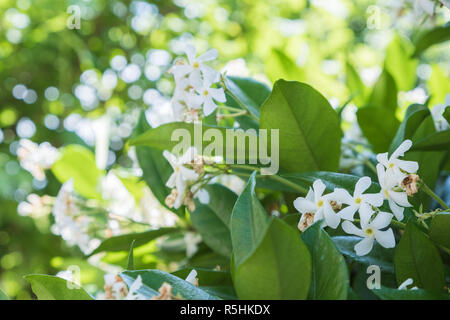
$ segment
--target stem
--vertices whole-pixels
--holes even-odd
[[[239,106],[243,109],[247,111],[249,116],[258,122],[259,122],[259,119],[254,115],[251,112],[248,108],[234,93],[229,90],[225,84],[225,81],[222,81],[222,86],[224,89],[232,99],[236,101]]]
[[[397,227],[401,229],[405,229],[406,226],[407,225],[396,220],[391,220],[390,225],[393,226]],[[360,219],[354,219],[354,222],[356,222],[360,223]]]
[[[421,185],[422,190],[426,193],[431,197],[437,201],[444,209],[450,209],[450,207],[438,196],[434,193],[432,189],[427,186],[426,184],[422,179],[422,187]]]
[[[273,180],[281,183],[297,191],[302,194],[305,194],[309,191],[303,187],[296,184],[280,176],[276,175],[267,175],[266,177]],[[233,164],[229,166],[232,168],[241,169],[245,169],[253,171],[257,171],[260,172],[260,168],[254,166],[246,165],[233,165]],[[237,174],[234,171],[233,174]]]

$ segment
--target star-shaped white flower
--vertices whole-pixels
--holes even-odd
[[[166,186],[170,188],[176,188],[177,192],[177,197],[173,207],[177,209],[180,207],[183,201],[187,187],[188,183],[196,180],[200,177],[195,171],[184,166],[186,164],[190,163],[194,159],[197,154],[196,147],[190,147],[185,153],[185,154],[178,158],[173,154],[166,150],[163,152],[164,158],[165,157],[172,167],[174,171],[168,180]]]
[[[312,190],[311,187],[307,193],[306,197],[299,197],[293,202],[294,206],[298,211],[304,215],[308,213],[314,213],[314,222],[324,218],[326,225],[334,229],[338,226],[340,221],[340,217],[335,213],[330,204],[329,200],[326,195],[323,194],[326,188],[325,184],[319,179],[314,181]]]
[[[391,183],[391,179],[387,177],[388,173],[385,170],[382,164],[378,164],[376,168],[378,176],[379,183],[381,187],[381,194],[384,198],[384,199],[388,200],[389,206],[398,221],[403,220],[404,214],[403,216],[404,207],[410,207],[412,206],[408,201],[407,195],[405,191],[397,191],[393,190],[394,184]]]
[[[343,221],[342,226],[343,230],[347,233],[355,235],[364,238],[354,246],[356,254],[361,256],[368,254],[372,250],[374,241],[375,239],[382,246],[386,248],[391,248],[395,247],[395,240],[393,232],[391,228],[385,231],[380,230],[387,227],[391,221],[392,217],[392,214],[385,212],[379,212],[375,218],[371,221],[361,217],[361,229],[357,228],[351,221]]]
[[[438,104],[434,106],[431,110],[431,114],[437,131],[441,131],[445,130],[450,129],[450,125],[448,121],[444,118],[443,114],[446,108],[450,106],[450,94],[447,94],[445,100],[444,104]]]
[[[217,107],[217,106],[214,101],[215,100],[219,102],[225,102],[226,100],[225,94],[223,88],[213,88],[211,87],[212,83],[206,83],[200,88],[196,89],[199,94],[202,100],[203,110],[204,115],[207,116],[213,112]]]
[[[339,216],[343,219],[353,221],[353,217],[358,209],[361,217],[363,215],[369,220],[373,211],[370,206],[379,207],[383,204],[383,197],[380,193],[374,194],[364,194],[364,192],[370,187],[371,183],[371,178],[366,176],[359,179],[355,186],[353,197],[347,190],[340,188],[336,188],[333,193],[329,195],[329,198],[341,204],[347,204],[348,206],[338,212],[338,216]]]
[[[204,64],[204,62],[210,61],[216,59],[218,55],[218,51],[216,49],[212,49],[206,52],[198,57],[196,57],[196,48],[190,45],[186,45],[185,52],[188,59],[188,64],[177,64],[172,68],[172,72],[176,79],[188,75],[189,84],[196,88],[202,87],[203,83],[203,80],[207,79],[212,81],[217,82],[219,78],[219,73],[215,70]]]
[[[386,169],[386,173],[389,184],[400,184],[401,182],[408,173],[416,173],[419,167],[417,162],[413,161],[409,161],[398,159],[399,157],[404,156],[404,153],[410,149],[412,145],[412,140],[404,140],[400,145],[392,154],[389,158],[387,153],[382,153],[377,155],[378,162],[382,164]]]

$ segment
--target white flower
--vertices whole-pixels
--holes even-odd
[[[188,258],[192,257],[198,250],[198,245],[202,240],[200,234],[195,233],[191,232],[187,232],[184,237],[184,239],[186,246],[186,254]]]
[[[59,153],[57,149],[52,146],[47,142],[44,142],[39,145],[27,139],[21,139],[19,143],[20,147],[18,148],[17,153],[21,166],[32,174],[34,178],[41,181],[45,179],[45,174],[44,170],[49,169],[57,159],[59,157]]]
[[[104,289],[105,289],[105,293],[98,296],[97,299],[100,300],[147,300],[145,296],[136,292],[142,287],[142,279],[140,275],[138,276],[128,289],[124,281],[117,275],[109,274],[104,275],[105,284]]]
[[[194,159],[197,154],[196,147],[190,147],[185,154],[178,158],[174,155],[166,150],[163,152],[164,158],[165,157],[172,167],[174,171],[165,185],[170,188],[176,188],[177,192],[177,196],[174,204],[174,208],[179,208],[183,202],[186,190],[189,183],[194,181],[200,177],[195,171],[184,166],[186,164],[190,163]]]
[[[212,83],[205,83],[203,86],[196,89],[200,96],[202,100],[201,104],[203,105],[203,112],[206,117],[213,112],[217,107],[214,101],[215,100],[219,102],[225,102],[226,100],[225,94],[223,88],[211,88]]]
[[[447,120],[443,117],[443,114],[446,108],[446,107],[450,106],[450,94],[447,94],[445,100],[444,104],[439,104],[434,106],[431,110],[431,114],[434,121],[435,125],[437,131],[441,131],[445,130],[450,129],[450,125]]]
[[[390,183],[387,177],[387,173],[384,169],[383,164],[377,164],[377,171],[379,183],[381,187],[381,194],[384,198],[384,199],[388,200],[389,206],[398,221],[403,220],[404,214],[403,216],[404,207],[410,207],[413,205],[409,204],[406,191],[404,191],[397,186],[401,191],[395,191],[393,188],[396,186]]]
[[[361,217],[363,214],[368,220],[373,212],[371,206],[380,207],[383,203],[383,197],[380,193],[374,194],[362,194],[371,186],[371,181],[370,177],[363,177],[358,180],[355,186],[355,190],[352,197],[347,190],[340,188],[336,188],[333,193],[329,195],[329,198],[338,202],[339,203],[343,203],[348,205],[347,207],[339,211],[338,214],[342,219],[353,221],[353,217],[358,209]]]
[[[335,213],[331,206],[327,197],[323,195],[326,187],[324,183],[319,179],[314,181],[312,190],[310,187],[308,194],[304,197],[300,197],[295,200],[293,204],[296,209],[303,215],[314,213],[314,222],[319,220],[325,218],[326,225],[334,229],[338,226],[340,221],[340,217]]]
[[[435,15],[434,14],[436,3],[437,5],[436,1],[430,0],[415,0],[414,7],[414,9],[416,13],[420,14],[423,12],[431,16]]]
[[[405,178],[408,173],[416,173],[418,169],[418,163],[414,161],[409,161],[398,159],[399,157],[404,156],[404,153],[410,149],[412,145],[412,140],[404,140],[400,145],[392,154],[388,159],[388,153],[382,153],[377,155],[378,162],[382,164],[386,169],[386,175],[387,183],[393,185],[398,184],[400,185],[401,181]]]
[[[186,76],[188,77],[189,83],[194,88],[202,87],[203,83],[203,80],[207,79],[213,82],[217,82],[219,77],[219,73],[213,69],[203,63],[209,61],[216,59],[218,55],[218,51],[216,49],[212,49],[206,52],[198,57],[196,57],[196,48],[190,45],[186,45],[185,52],[188,59],[188,64],[175,64],[171,71],[176,79]]]
[[[413,279],[411,278],[409,278],[405,280],[398,288],[398,290],[407,290],[409,289],[407,288],[408,286],[413,284]],[[408,290],[410,290],[417,290],[418,288],[419,287],[415,286]]]
[[[141,294],[137,293],[137,292],[142,286],[142,279],[140,275],[138,275],[138,276],[129,288],[128,294],[126,295],[125,300],[147,300],[145,296]]]
[[[185,280],[185,281],[189,282],[194,285],[198,286],[198,281],[197,274],[198,274],[196,270],[194,268],[188,275]]]
[[[347,233],[356,235],[363,238],[360,242],[356,244],[354,248],[357,255],[366,255],[372,250],[374,239],[382,246],[386,248],[391,248],[395,247],[395,240],[393,232],[391,228],[385,231],[380,230],[388,226],[392,218],[392,214],[385,212],[379,212],[371,222],[363,217],[361,217],[361,229],[357,228],[352,222],[344,221],[342,225],[343,230]]]
[[[103,178],[101,183],[102,189],[102,195],[103,199],[107,201],[107,208],[110,213],[128,218],[137,221],[141,221],[142,219],[140,212],[136,209],[136,203],[135,199],[122,182],[112,171],[109,171],[107,175]]]
[[[20,202],[17,208],[19,214],[23,216],[29,216],[37,218],[47,215],[51,212],[51,205],[53,202],[53,198],[47,195],[41,197],[36,194],[31,194],[27,196],[27,201]]]

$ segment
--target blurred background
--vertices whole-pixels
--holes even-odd
[[[76,143],[95,151],[95,141],[102,132],[100,117],[107,115],[112,124],[107,134],[108,146],[106,169],[118,166],[130,169],[133,165],[132,157],[123,144],[131,134],[143,109],[157,125],[159,116],[164,117],[174,85],[172,78],[167,72],[174,58],[183,54],[185,42],[194,43],[200,53],[212,47],[219,50],[219,57],[214,66],[230,75],[250,76],[270,85],[279,78],[306,82],[324,94],[335,108],[350,102],[343,115],[347,129],[352,130],[357,108],[363,104],[362,99],[353,96],[355,84],[351,81],[353,72],[359,75],[364,87],[373,87],[383,70],[387,70],[395,81],[398,101],[397,118],[401,120],[407,106],[413,103],[427,103],[430,107],[443,102],[450,87],[450,42],[444,42],[431,48],[416,58],[411,58],[414,42],[424,31],[446,23],[450,17],[450,9],[437,6],[430,12],[415,1],[285,0],[258,1],[250,0],[163,0],[157,1],[93,0],[65,1],[41,0],[1,0],[0,8],[0,288],[12,298],[31,299],[32,293],[23,275],[33,273],[56,274],[74,263],[83,269],[82,283],[102,287],[102,270],[88,263],[78,247],[70,247],[58,236],[51,233],[52,217],[45,209],[33,217],[17,207],[31,194],[56,196],[61,185],[49,171],[44,180],[38,180],[20,166],[17,156],[20,139],[29,139],[37,143],[48,142],[57,147]],[[78,8],[81,16],[78,27],[76,16]]]

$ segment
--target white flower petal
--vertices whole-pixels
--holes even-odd
[[[411,207],[412,205],[408,202],[408,198],[406,192],[398,192],[390,190],[388,190],[389,197],[399,205],[405,207]]]
[[[419,168],[418,163],[414,161],[409,161],[397,159],[393,160],[394,164],[398,166],[401,169],[409,173],[416,173]]]
[[[388,165],[388,154],[387,152],[385,153],[377,154],[376,158],[378,162],[385,166],[386,168]]]
[[[174,188],[176,185],[176,179],[177,175],[176,173],[172,173],[172,175],[171,175],[166,183],[166,186],[170,188]]]
[[[225,96],[224,89],[222,88],[210,88],[209,91],[211,95],[215,100],[224,103],[222,102],[226,102],[226,98]]]
[[[370,177],[366,176],[359,179],[355,186],[354,197],[358,197],[365,191],[369,188],[371,184],[371,180]]]
[[[408,140],[403,141],[400,145],[392,154],[390,159],[396,159],[401,156],[404,156],[404,153],[410,149],[412,145],[412,141],[408,139]]]
[[[354,199],[353,198],[347,190],[340,188],[335,188],[333,192],[331,194],[327,195],[327,199],[335,201],[339,203],[342,203],[350,205],[354,203]]]
[[[201,62],[209,61],[217,59],[218,55],[218,51],[215,49],[211,49],[199,56],[197,60]]]
[[[368,238],[364,238],[363,240],[356,244],[354,248],[357,255],[362,256],[367,254],[372,250],[374,239],[373,237],[366,237]]]
[[[369,224],[369,222],[373,214],[373,211],[371,207],[366,203],[362,203],[359,209],[361,226],[364,230]]]
[[[361,195],[361,199],[365,202],[375,207],[379,207],[382,206],[384,197],[383,196],[382,194],[378,193],[376,194],[365,194]]]
[[[300,197],[293,202],[294,207],[301,213],[303,214],[308,212],[310,213],[314,213],[317,209],[316,205],[312,202],[304,198]]]
[[[199,176],[194,170],[186,168],[182,166],[181,165],[180,169],[183,180],[188,181],[195,181]]]
[[[404,209],[396,204],[393,200],[389,199],[388,202],[389,202],[389,206],[392,212],[398,221],[402,221],[404,217],[403,213]]]
[[[351,205],[339,211],[337,214],[340,218],[347,220],[353,221],[355,213],[358,209],[358,207],[353,205]]]
[[[393,215],[387,212],[379,212],[376,216],[374,220],[370,223],[370,226],[375,229],[381,229],[387,227],[390,223],[392,219]]]
[[[163,155],[170,164],[171,165],[173,169],[175,169],[177,161],[177,160],[176,156],[169,152],[170,151],[164,150],[163,153]]]
[[[188,59],[189,63],[192,64],[194,63],[196,55],[196,50],[194,46],[188,44],[188,45],[185,46],[185,50],[184,50]]]
[[[322,195],[326,188],[325,184],[319,179],[318,179],[314,181],[313,186],[314,193],[315,197],[315,201],[318,201],[322,196]]]
[[[340,217],[335,213],[331,207],[328,202],[326,202],[323,207],[324,217],[325,215],[326,224],[330,227],[334,229],[336,229],[340,222]]]
[[[365,235],[363,231],[355,226],[354,224],[348,221],[344,221],[342,224],[342,229],[348,234],[352,234],[360,237],[364,237]]]
[[[217,107],[217,106],[213,101],[211,97],[206,97],[204,100],[203,111],[205,115],[206,116],[210,115]]]
[[[375,230],[375,238],[380,245],[386,248],[391,248],[395,247],[395,238],[393,232],[393,231],[390,227],[389,229],[385,231]]]

